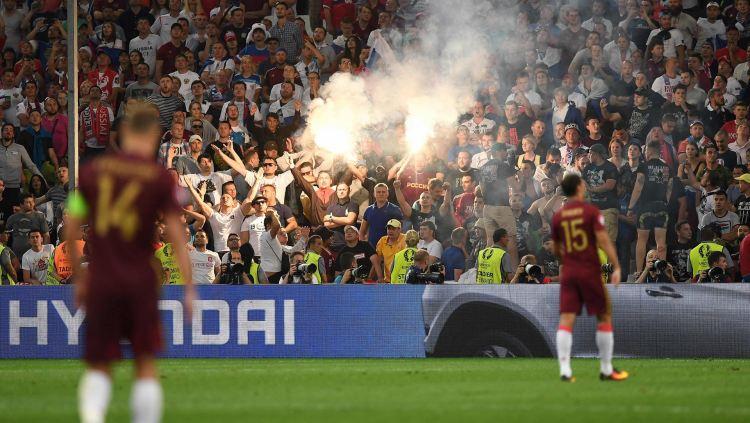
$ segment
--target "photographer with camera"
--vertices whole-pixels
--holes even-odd
[[[701,273],[708,270],[712,267],[708,260],[711,253],[715,252],[719,252],[723,254],[727,262],[728,268],[732,268],[734,266],[729,252],[726,247],[714,241],[716,234],[712,226],[707,226],[700,230],[700,238],[701,242],[691,250],[688,256],[688,271],[691,272],[693,280],[698,280]]]
[[[708,254],[708,258],[709,270],[705,270],[701,271],[697,279],[697,283],[724,283],[733,281],[729,269],[729,264],[725,255],[720,251],[714,251]]]
[[[635,282],[638,283],[678,283],[674,276],[674,271],[673,266],[666,261],[659,259],[657,250],[652,249],[647,252],[644,270]]]
[[[544,276],[542,268],[536,264],[536,257],[533,255],[524,255],[521,259],[516,271],[516,272],[510,282],[512,284],[516,283],[527,284],[544,284]]]
[[[314,263],[305,263],[304,259],[305,255],[302,251],[297,251],[292,253],[290,260],[290,270],[286,276],[281,281],[282,284],[319,284],[320,280],[316,278],[315,274],[317,273],[318,269]]]
[[[319,235],[313,235],[309,237],[307,245],[306,252],[304,255],[304,259],[305,263],[315,265],[316,269],[312,274],[319,283],[327,283],[328,281],[324,261],[322,257],[323,243],[322,237]]]
[[[429,265],[430,255],[426,250],[418,250],[414,255],[414,263],[409,268],[406,274],[405,280],[407,284],[442,284],[444,281],[444,266],[438,262]]]
[[[334,281],[335,284],[355,284],[353,283],[361,284],[366,280],[369,274],[365,266],[357,266],[357,261],[351,252],[345,252],[340,255],[339,260],[340,264],[345,270],[337,276]]]
[[[240,248],[240,237],[235,234],[230,234],[227,241],[230,251],[223,256],[221,262],[221,276],[218,283],[235,285],[246,284],[267,284],[268,280],[263,270],[258,262],[254,260],[254,252],[253,247],[249,244],[243,244]]]

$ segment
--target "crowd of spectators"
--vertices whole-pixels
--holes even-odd
[[[672,282],[750,279],[750,154],[749,102],[750,1],[636,0],[525,1],[496,13],[515,16],[514,24],[497,29],[498,49],[484,65],[484,78],[466,93],[476,99],[453,128],[430,140],[423,150],[409,154],[403,123],[375,129],[358,144],[356,157],[339,157],[302,144],[301,137],[313,102],[335,72],[366,78],[379,69],[371,67],[372,44],[384,39],[398,57],[417,47],[428,9],[422,1],[370,0],[244,0],[237,2],[222,0],[78,0],[79,27],[69,29],[60,0],[4,0],[0,9],[0,43],[4,43],[0,95],[0,281],[4,283],[58,284],[72,282],[67,248],[79,248],[85,254],[86,226],[77,240],[61,240],[60,229],[66,222],[68,124],[66,92],[74,82],[79,90],[79,152],[83,161],[118,149],[118,119],[134,100],[157,105],[164,136],[156,160],[170,170],[177,184],[187,226],[186,235],[196,283],[295,283],[414,282],[413,274],[442,268],[446,279],[473,282],[485,248],[499,248],[508,253],[499,264],[502,282],[556,282],[560,271],[550,236],[551,217],[565,202],[558,185],[567,172],[583,177],[590,201],[600,209],[626,275],[634,282]],[[154,249],[167,283],[181,283],[162,225],[155,223]],[[67,77],[67,59],[77,53],[80,74],[75,82]],[[64,41],[68,30],[78,30],[79,45],[72,48]],[[540,266],[543,278],[529,277],[527,264]]]

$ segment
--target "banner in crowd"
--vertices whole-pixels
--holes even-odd
[[[423,287],[379,285],[360,286],[198,286],[199,300],[195,303],[192,318],[188,320],[182,303],[183,289],[177,285],[164,287],[159,305],[161,311],[165,350],[163,356],[176,358],[205,357],[424,357],[424,322],[421,309]],[[0,358],[78,358],[82,354],[84,312],[74,308],[72,287],[17,286],[0,288]]]

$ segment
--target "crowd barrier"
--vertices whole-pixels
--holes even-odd
[[[559,285],[469,285],[447,284],[442,286],[377,285],[325,286],[200,286],[192,318],[188,320],[182,304],[182,287],[164,286],[160,303],[165,344],[164,357],[184,358],[195,357],[348,357],[519,356],[550,357],[554,355],[554,342],[558,321]],[[647,285],[623,284],[609,289],[614,309],[615,355],[621,357],[750,357],[750,284],[697,284]],[[0,358],[78,358],[82,352],[84,312],[73,307],[71,287],[0,287]],[[597,352],[594,340],[595,322],[593,317],[583,315],[576,324],[573,352],[577,356],[595,356]]]

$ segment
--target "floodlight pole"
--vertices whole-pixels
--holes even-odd
[[[67,53],[68,57],[67,86],[67,92],[68,102],[67,106],[68,118],[68,154],[69,186],[71,191],[76,188],[78,176],[79,153],[78,144],[78,127],[79,123],[78,106],[78,8],[77,0],[67,0]]]

